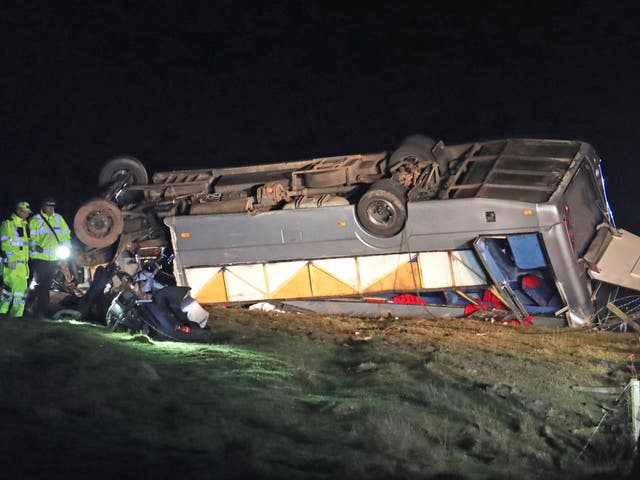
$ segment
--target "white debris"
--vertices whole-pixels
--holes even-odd
[[[285,313],[285,311],[278,308],[274,305],[270,303],[266,302],[259,302],[250,306],[249,305],[249,310],[268,311],[276,312],[281,313]]]

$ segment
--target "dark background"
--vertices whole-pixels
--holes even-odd
[[[81,202],[93,195],[99,168],[111,157],[124,153],[138,157],[151,173],[157,170],[249,164],[392,149],[411,133],[422,133],[452,143],[512,136],[583,139],[592,143],[603,157],[609,195],[618,225],[640,233],[640,217],[636,208],[638,112],[640,3],[634,2],[532,3],[503,5],[488,3],[471,8],[452,2],[240,2],[176,3],[158,0],[153,2],[43,2],[38,7],[4,3],[0,10],[0,136],[2,215],[6,215],[17,200],[27,199],[37,206],[44,195],[55,195],[69,223]]]

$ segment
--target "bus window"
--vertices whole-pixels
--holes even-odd
[[[537,234],[525,234],[521,235],[512,235],[507,237],[508,242],[511,249],[516,266],[520,269],[527,269],[546,268],[546,262],[543,252],[541,248],[539,239]]]
[[[575,246],[575,250],[578,256],[582,256],[593,239],[596,232],[596,226],[604,221],[603,208],[607,208],[602,203],[594,175],[585,162],[579,169],[565,191],[565,196],[570,223],[573,234],[573,241]]]

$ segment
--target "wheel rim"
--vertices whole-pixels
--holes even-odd
[[[114,171],[111,176],[111,180],[114,182],[117,181],[121,181],[126,179],[131,175],[129,171],[125,169],[121,169]]]
[[[367,209],[367,217],[372,224],[382,227],[391,225],[396,217],[395,213],[395,209],[391,202],[381,199],[380,199],[370,203]]]
[[[104,238],[109,234],[114,224],[114,219],[106,211],[98,210],[89,214],[86,219],[85,224],[87,230],[94,238]]]

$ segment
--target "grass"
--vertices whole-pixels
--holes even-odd
[[[5,473],[25,477],[65,478],[106,474],[123,478],[166,478],[189,474],[190,478],[432,478],[445,475],[451,478],[581,478],[595,474],[626,474],[632,469],[632,450],[625,405],[609,412],[607,420],[578,459],[610,397],[570,388],[575,385],[623,387],[632,374],[639,341],[632,335],[482,324],[478,322],[417,319],[379,321],[218,309],[212,311],[210,340],[205,344],[156,343],[142,336],[112,333],[90,324],[43,322],[2,318],[4,329],[0,341],[0,400],[4,439],[0,453],[15,460],[5,468]]]

